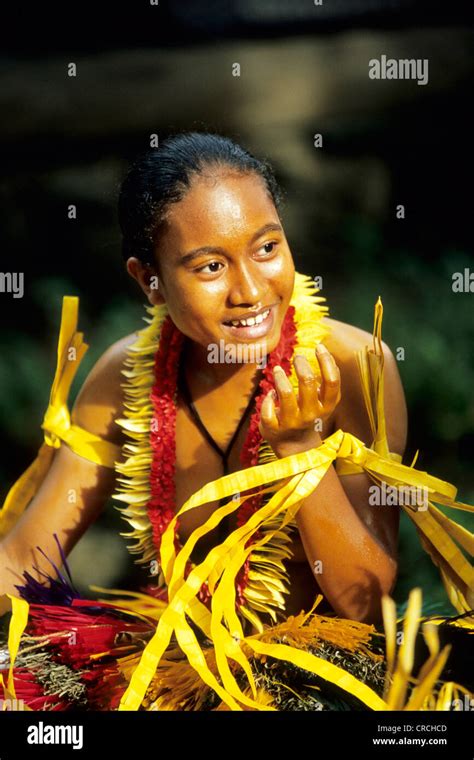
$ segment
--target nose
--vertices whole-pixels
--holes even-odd
[[[229,293],[229,301],[232,306],[259,306],[263,301],[265,286],[260,277],[247,264],[241,264],[232,271]]]

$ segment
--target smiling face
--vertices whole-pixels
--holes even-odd
[[[159,292],[166,303],[173,322],[190,340],[207,351],[211,344],[260,344],[265,353],[272,351],[279,342],[281,327],[293,291],[294,277],[294,264],[278,214],[261,178],[255,174],[243,174],[224,169],[200,174],[193,182],[184,199],[170,206],[155,253],[159,278]]]

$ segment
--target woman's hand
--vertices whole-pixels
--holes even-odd
[[[306,358],[301,355],[294,356],[294,366],[298,381],[298,398],[294,393],[293,388],[283,369],[279,366],[274,367],[274,378],[276,391],[269,391],[262,404],[259,429],[262,436],[272,447],[276,455],[280,458],[311,449],[320,445],[322,441],[316,425],[317,420],[322,421],[330,417],[340,400],[340,371],[333,357],[323,344],[318,344],[315,352],[321,371],[321,383],[319,384]]]

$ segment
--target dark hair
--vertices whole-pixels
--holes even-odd
[[[125,260],[134,255],[144,262],[153,262],[153,251],[157,235],[170,205],[183,199],[191,184],[192,179],[209,167],[230,167],[243,174],[254,173],[261,177],[268,192],[278,210],[281,206],[282,194],[270,165],[267,161],[258,159],[229,138],[209,133],[191,132],[170,136],[158,148],[149,150],[139,156],[132,164],[121,186],[118,206],[119,222],[123,237],[122,254]]]

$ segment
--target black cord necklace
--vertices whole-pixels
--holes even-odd
[[[185,360],[180,360],[178,370],[177,387],[190,412],[195,424],[211,447],[216,451],[221,458],[223,463],[223,475],[229,474],[229,467],[228,460],[234,444],[259,392],[259,382],[256,386],[226,449],[222,450],[208,431],[201,419],[193,401],[185,375]],[[225,539],[228,532],[228,524],[229,516],[219,522],[218,530],[219,542],[222,543]],[[224,500],[219,500],[219,506],[222,506]]]

